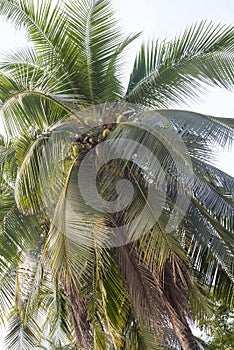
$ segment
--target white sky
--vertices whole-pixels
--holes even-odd
[[[181,31],[187,26],[197,21],[205,19],[212,20],[216,23],[230,24],[234,22],[234,0],[143,0],[113,0],[118,16],[121,20],[122,25],[127,33],[133,32],[134,33],[143,30],[143,37],[148,38],[153,36],[156,38],[171,38],[177,33]],[[234,92],[229,92],[219,89],[212,89],[203,99],[195,104],[190,104],[189,107],[182,106],[180,107],[215,116],[226,117],[234,117]],[[0,52],[9,49],[13,49],[16,45],[20,46],[27,42],[24,32],[16,33],[9,23],[7,24],[0,20]],[[220,157],[220,168],[234,176],[234,151],[227,153],[223,153]],[[142,39],[138,39],[132,46],[132,50],[128,53],[128,63],[127,68],[130,72],[133,59],[136,51],[140,44]],[[0,348],[2,348],[1,343],[1,334],[0,337]]]

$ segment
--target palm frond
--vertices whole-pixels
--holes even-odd
[[[209,182],[210,186],[214,189],[221,195],[225,198],[227,202],[232,203],[234,195],[233,196],[234,190],[234,181],[233,177],[229,175],[220,169],[216,167],[201,161],[201,160],[193,158],[193,168],[196,173],[205,181]]]
[[[39,339],[38,332],[39,334],[39,329],[35,323],[34,320],[30,319],[25,325],[24,322],[17,314],[12,314],[9,321],[9,329],[6,336],[5,341],[5,349],[22,350],[27,350],[25,349],[31,350],[36,348],[38,344]]]
[[[15,297],[14,299],[15,286],[15,277],[16,273],[15,272],[16,268],[13,261],[13,264],[7,264],[5,258],[4,260],[1,256],[0,263],[0,267],[1,271],[0,276],[0,323],[1,325],[5,325],[8,317],[9,315],[9,310],[11,310],[14,306]],[[2,251],[1,246],[3,242],[2,241],[2,232],[0,235],[0,250],[2,254]]]
[[[66,52],[68,57],[71,49],[74,49],[70,42],[69,42],[66,30],[66,19],[60,6],[56,6],[51,0],[47,1],[43,1],[36,3],[30,0],[25,1],[19,0],[12,1],[8,0],[1,3],[0,11],[2,15],[9,19],[18,27],[22,26],[26,28],[29,34],[30,39],[37,53],[37,56],[42,59],[44,67],[49,67],[53,70],[56,66],[60,73],[58,75],[66,77],[67,84],[69,84],[71,91],[73,90],[77,91],[74,85],[70,74],[68,60],[64,59]]]
[[[214,117],[193,112],[180,110],[159,110],[161,115],[166,118],[166,120],[170,121],[184,141],[185,143],[187,139],[189,139],[185,146],[190,147],[189,143],[196,143],[196,140],[202,140],[204,149],[206,145],[209,146],[210,151],[212,151],[212,146],[220,145],[222,146],[229,145],[233,142],[234,138],[234,133],[232,128],[226,123]],[[194,137],[191,139],[188,137]]]
[[[162,287],[159,281],[156,280],[143,264],[139,264],[139,259],[134,248],[132,250],[130,246],[124,246],[116,248],[117,261],[124,278],[126,280],[129,293],[133,307],[133,312],[136,319],[150,329],[154,331],[155,336],[159,337],[161,331],[166,324],[166,319],[162,316],[165,312],[158,312],[162,305],[160,305],[161,299]]]
[[[128,349],[131,350],[160,350],[164,349],[162,340],[157,339],[156,343],[155,341],[155,337],[152,331],[143,326],[141,322],[137,321],[134,317],[134,315],[130,314],[126,326],[126,328],[123,333],[124,343],[123,347]]]
[[[171,41],[165,41],[161,43],[157,41],[146,46],[143,44],[136,59],[126,95],[127,102],[138,103],[147,106],[160,108],[163,107],[168,107],[175,103],[186,102],[199,96],[199,92],[204,92],[205,85],[215,85],[230,89],[233,84],[234,79],[233,74],[233,26],[226,26],[216,25],[203,21],[188,28],[182,34]]]
[[[219,290],[225,285],[226,293],[223,294],[223,298],[229,302],[232,300],[233,278],[234,273],[233,256],[233,234],[224,228],[214,219],[206,213],[202,207],[198,205],[195,201],[189,212],[190,223],[188,223],[189,227],[189,237],[192,233],[192,239],[190,248],[190,252],[193,262],[194,267],[203,274],[203,278],[210,289],[212,285]],[[219,275],[223,276],[221,283]],[[220,293],[218,293],[220,297]]]
[[[27,72],[23,72],[19,79],[15,80],[0,72],[1,89],[0,87],[0,101],[3,120],[6,131],[10,137],[14,137],[19,135],[19,133],[24,132],[30,129],[30,127],[38,128],[44,130],[48,125],[52,116],[52,123],[54,118],[65,117],[68,113],[68,115],[72,114],[72,110],[62,102],[62,98],[60,94],[61,90],[58,86],[60,81],[54,81],[47,90],[46,85],[48,82],[47,78],[33,76],[34,82],[29,79]],[[53,92],[50,93],[54,89],[59,93],[56,97]],[[65,100],[71,100],[70,96],[64,95]],[[22,81],[25,77],[28,81]]]
[[[234,128],[234,119],[232,118],[220,118],[216,117],[216,119],[227,125],[232,128]]]
[[[84,95],[88,97],[89,101],[99,103],[107,100],[114,101],[118,96],[122,94],[122,87],[116,75],[116,69],[118,66],[118,59],[123,50],[137,36],[130,36],[124,40],[122,36],[122,32],[118,26],[114,17],[112,9],[109,0],[97,0],[75,1],[71,0],[65,5],[67,18],[69,24],[68,31],[70,37],[76,42],[76,46],[79,52],[79,56],[76,65],[78,62],[78,69],[77,78],[79,86],[81,85],[84,92]]]
[[[72,324],[72,319],[70,314],[70,310],[69,306],[67,302],[66,296],[59,281],[55,279],[53,282],[51,292],[51,298],[46,302],[42,300],[43,308],[45,312],[46,316],[46,321],[43,320],[43,328],[45,329],[45,336],[49,343],[56,345],[55,344],[62,346],[67,346],[73,342],[75,336]],[[46,331],[49,329],[49,332]]]
[[[51,211],[55,206],[60,194],[61,189],[64,179],[66,169],[65,162],[66,157],[68,157],[71,143],[69,133],[59,132],[48,137],[46,133],[40,137],[34,140],[27,136],[21,136],[17,144],[17,154],[19,161],[20,168],[17,175],[15,194],[16,201],[21,210],[28,213],[37,212],[46,208],[50,211],[49,215],[52,215]],[[56,172],[58,176],[54,176]]]

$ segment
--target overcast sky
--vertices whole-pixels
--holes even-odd
[[[119,18],[126,33],[131,32],[135,33],[143,30],[143,38],[155,37],[156,38],[171,38],[192,23],[205,19],[212,20],[216,23],[232,24],[234,20],[234,0],[144,0],[113,0]],[[212,89],[207,95],[203,97],[203,101],[187,106],[181,106],[182,108],[191,109],[203,113],[223,117],[234,117],[234,92],[229,92],[218,89]],[[13,49],[16,45],[20,46],[26,43],[26,38],[23,32],[16,33],[12,27],[1,19],[0,22],[0,52],[9,49]],[[234,168],[233,161],[234,155],[233,151],[228,154],[223,154],[220,158],[220,166],[234,177]],[[130,70],[137,48],[142,39],[138,39],[136,43],[132,45],[132,49],[128,56],[128,69]],[[2,347],[0,338],[0,349]]]

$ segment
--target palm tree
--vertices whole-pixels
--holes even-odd
[[[190,320],[202,321],[212,314],[211,288],[215,298],[229,305],[233,304],[234,194],[234,179],[212,164],[217,145],[224,146],[234,140],[234,119],[217,118],[187,111],[167,109],[175,103],[185,102],[196,97],[208,84],[230,89],[234,82],[234,28],[205,22],[193,25],[172,41],[154,42],[142,45],[135,61],[127,89],[121,85],[121,72],[125,50],[138,35],[124,37],[116,21],[109,0],[79,0],[59,1],[56,5],[50,0],[0,0],[0,12],[17,27],[25,27],[29,37],[29,45],[2,56],[0,66],[0,93],[1,113],[7,137],[1,139],[0,158],[0,256],[0,319],[8,324],[7,349],[34,349],[40,347],[62,349],[120,349],[135,350],[169,348],[200,349],[189,325]],[[92,201],[93,188],[89,187],[91,174],[84,171],[79,179],[80,170],[86,164],[94,164],[97,189],[105,203],[115,203],[118,193],[126,205],[115,210],[98,210]],[[78,188],[77,177],[85,186],[85,195],[91,197],[91,205],[83,197],[84,187]],[[122,182],[118,192],[118,183],[122,178],[129,181]],[[133,196],[126,204],[126,193]],[[146,198],[153,193],[155,201]]]

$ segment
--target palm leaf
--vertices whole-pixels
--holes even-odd
[[[75,41],[79,52],[79,59],[77,63],[79,64],[78,76],[79,86],[81,85],[85,95],[90,101],[99,103],[107,100],[112,101],[116,99],[122,92],[122,86],[117,78],[116,71],[119,56],[125,47],[138,36],[130,36],[123,40],[122,33],[114,18],[112,9],[108,0],[87,0],[85,1],[70,1],[66,4],[67,18],[69,25],[69,36]]]
[[[201,114],[188,111],[178,110],[160,110],[160,114],[172,123],[181,137],[182,137],[185,143],[188,138],[188,142],[186,144],[187,148],[192,147],[188,144],[193,142],[196,143],[196,140],[202,140],[204,150],[207,143],[209,145],[209,149],[212,151],[212,146],[222,145],[221,146],[229,145],[233,142],[234,136],[233,129],[225,122],[211,116]],[[188,137],[193,137],[193,140],[192,140]]]
[[[28,350],[35,349],[38,343],[39,338],[38,337],[39,330],[35,324],[35,323],[31,318],[25,325],[23,321],[17,314],[13,314],[10,319],[9,322],[9,329],[7,335],[5,339],[6,349],[19,350]]]
[[[73,82],[70,76],[69,68],[66,66],[69,61],[64,60],[63,54],[67,52],[68,58],[70,51],[73,47],[68,41],[66,30],[66,20],[60,6],[55,6],[51,1],[42,1],[36,4],[34,1],[29,0],[25,1],[19,0],[12,1],[8,0],[1,3],[0,11],[5,17],[10,19],[14,23],[16,27],[24,26],[27,30],[39,57],[43,59],[44,67],[48,66],[53,69],[55,66],[59,67],[59,75],[66,76],[67,83],[70,85],[70,89],[74,88]],[[66,51],[64,47],[69,48],[70,45],[70,50]]]
[[[136,59],[126,95],[127,101],[157,108],[168,107],[175,103],[187,102],[187,101],[198,97],[198,93],[204,90],[204,85],[215,85],[230,89],[233,84],[234,77],[233,76],[233,26],[227,26],[215,25],[204,21],[191,26],[183,33],[172,41],[165,41],[161,43],[157,41],[146,46],[142,45],[139,53]]]

